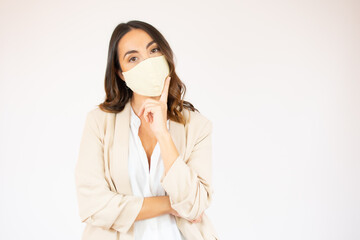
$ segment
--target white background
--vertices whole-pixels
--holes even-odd
[[[221,239],[311,240],[360,239],[360,15],[360,2],[343,0],[251,1],[161,1],[26,1],[0,0],[0,239],[80,239],[83,226],[78,215],[73,173],[86,113],[105,99],[103,84],[110,36],[117,24],[131,20],[141,20],[152,24],[165,36],[173,50],[178,74],[187,87],[185,98],[213,122],[214,201],[207,211]]]

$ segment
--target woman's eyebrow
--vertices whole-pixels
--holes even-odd
[[[134,53],[139,51],[136,50],[132,50],[128,51],[124,54],[123,59],[124,59],[127,54],[129,54]],[[155,40],[154,40],[150,42],[146,45],[146,49],[147,48],[153,44],[154,42],[155,44]]]

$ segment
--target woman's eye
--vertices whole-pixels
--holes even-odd
[[[129,59],[129,62],[133,62],[130,60],[137,57],[133,57]]]
[[[155,48],[153,49],[152,50],[153,53],[155,49],[156,50],[158,50],[154,52],[160,51],[160,49],[159,48]]]
[[[151,52],[154,53],[160,51],[160,48],[157,47],[157,48],[152,49]],[[131,60],[137,57],[131,57],[130,59],[129,57],[129,62],[133,62],[136,60],[133,61]],[[155,50],[157,51],[154,51]]]

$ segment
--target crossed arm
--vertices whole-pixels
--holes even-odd
[[[135,221],[140,220],[156,217],[160,215],[166,214],[170,214],[171,212],[171,207],[170,203],[169,198],[168,196],[156,196],[154,197],[145,197],[143,203],[142,207],[140,211],[135,220]]]
[[[171,207],[171,203],[169,197],[170,196],[156,196],[154,197],[145,197],[144,200],[142,207],[135,221],[151,218],[156,217],[160,215],[167,214],[174,214],[175,210]],[[196,219],[192,220],[189,221],[191,222],[201,222],[202,219],[202,215]],[[175,216],[179,216],[181,215],[177,215]]]
[[[113,229],[120,232],[127,232],[135,221],[153,217],[163,214],[170,213],[174,210],[182,217],[190,221],[198,219],[209,205],[212,199],[211,174],[211,135],[212,125],[210,121],[205,124],[199,137],[187,162],[184,161],[183,156],[179,155],[164,174],[161,179],[161,183],[168,195],[169,196],[151,197],[142,197],[130,195],[126,195],[111,191],[104,174],[103,144],[100,135],[100,128],[94,112],[89,112],[87,116],[81,140],[78,160],[75,169],[75,175],[76,189],[78,201],[79,213],[82,222],[85,222],[108,230]]]

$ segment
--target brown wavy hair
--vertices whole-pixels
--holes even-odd
[[[177,75],[175,71],[175,66],[173,58],[173,52],[168,43],[160,32],[151,25],[145,22],[136,20],[133,20],[126,23],[121,23],[116,26],[112,34],[109,45],[104,87],[105,87],[106,97],[104,102],[98,105],[100,109],[106,112],[115,113],[121,112],[124,108],[125,104],[130,100],[133,94],[132,90],[126,86],[125,82],[121,79],[117,73],[118,71],[122,72],[119,61],[118,50],[118,44],[121,38],[127,33],[133,29],[142,29],[157,43],[161,51],[166,58],[169,65],[170,72],[169,75],[171,79],[169,88],[167,104],[168,108],[167,113],[169,119],[180,123],[185,124],[185,118],[180,112],[185,108],[191,111],[195,111],[199,112],[190,102],[183,100],[186,92],[186,86]]]

